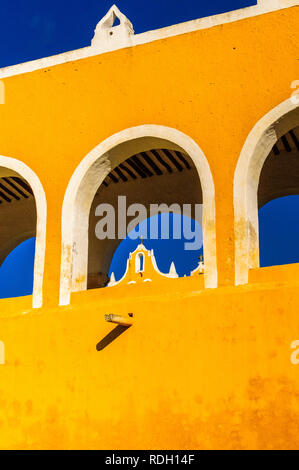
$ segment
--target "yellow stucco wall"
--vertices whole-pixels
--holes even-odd
[[[146,294],[134,286],[127,288],[118,287],[76,294],[71,306],[32,312],[12,318],[1,318],[1,338],[5,340],[6,364],[0,368],[1,377],[0,396],[1,448],[108,448],[113,449],[158,448],[298,448],[298,418],[299,366],[291,363],[291,342],[299,337],[298,306],[298,284],[285,286],[270,284],[234,288],[226,287],[216,290],[196,291],[196,283],[183,279],[170,281],[176,284],[176,293],[172,288],[163,296],[157,286],[147,286]],[[99,352],[95,347],[114,327],[104,321],[104,314],[112,313],[123,315],[134,312],[134,325]]]
[[[45,189],[48,206],[46,255],[43,309],[31,310],[31,297],[0,301],[0,338],[5,344],[6,364],[0,366],[0,448],[299,448],[297,429],[299,407],[299,367],[290,362],[290,343],[299,337],[298,311],[299,299],[296,277],[275,283],[262,276],[261,280],[242,287],[234,287],[234,250],[233,175],[245,139],[256,122],[272,108],[291,96],[290,84],[298,77],[298,31],[299,8],[295,7],[242,21],[167,39],[5,79],[6,104],[0,107],[0,154],[21,159],[38,175]],[[82,158],[101,141],[120,130],[142,124],[157,124],[176,128],[193,138],[200,146],[208,159],[215,183],[216,199],[217,258],[220,289],[200,290],[196,278],[169,280],[169,291],[157,285],[118,287],[73,294],[70,307],[58,307],[61,238],[60,229],[62,201],[69,179]],[[96,351],[96,344],[113,328],[103,320],[106,313],[124,314],[134,311],[134,325],[101,351]]]

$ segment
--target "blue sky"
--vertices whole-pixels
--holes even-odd
[[[260,209],[259,214],[259,227],[260,249],[260,266],[267,266],[294,263],[299,261],[299,196],[295,195],[276,199],[271,201]]]
[[[32,293],[33,285],[33,272],[34,262],[35,242],[35,238],[32,238],[22,243],[10,253],[3,263],[0,269],[0,298],[15,297],[22,295],[28,295]]]
[[[107,0],[77,0],[70,1],[52,0],[0,0],[0,67],[11,65],[75,49],[89,45],[97,22],[102,18],[114,2]],[[199,0],[154,0],[143,2],[139,0],[117,0],[115,3],[132,22],[136,33],[142,32],[206,16],[236,9],[256,4],[256,1],[244,0],[203,1]],[[259,215],[261,265],[282,264],[299,261],[299,222],[298,217],[294,219],[294,214],[298,214],[299,195],[273,201],[262,208]],[[0,269],[0,297],[30,294],[32,289],[34,250],[34,238],[25,242],[10,254]],[[186,253],[183,249],[184,240],[179,244],[177,240],[169,241],[144,242],[148,248],[154,248],[159,266],[162,271],[166,271],[173,259],[181,276],[195,267],[200,251]],[[126,254],[135,249],[138,241],[124,240],[113,260],[111,270],[115,271],[117,278],[121,276],[125,265]]]

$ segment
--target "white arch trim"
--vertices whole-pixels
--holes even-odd
[[[0,167],[10,170],[26,180],[30,185],[35,198],[37,217],[36,236],[34,270],[33,295],[33,308],[39,308],[42,306],[43,292],[43,278],[45,258],[46,234],[46,227],[47,209],[46,196],[42,185],[37,175],[25,164],[19,160],[10,157],[0,156]]]
[[[190,156],[198,172],[201,184],[203,197],[203,239],[206,263],[205,280],[205,286],[212,288],[217,287],[216,242],[215,213],[215,192],[213,179],[208,162],[203,152],[193,139],[176,129],[158,125],[143,125],[126,129],[106,139],[85,156],[72,175],[65,194],[62,211],[62,252],[60,290],[60,305],[69,305],[71,292],[75,290],[85,290],[87,282],[88,228],[88,221],[90,208],[95,192],[112,168],[108,153],[121,144],[128,143],[137,139],[147,138],[160,139],[180,148]],[[131,148],[132,153],[128,153],[123,159],[127,158],[134,153]]]
[[[257,194],[260,175],[263,165],[273,146],[281,136],[299,124],[299,104],[294,99],[290,98],[277,106],[264,116],[258,122],[251,131],[246,140],[240,155],[235,172],[234,179],[235,249],[235,285],[246,284],[248,281],[248,273],[249,269],[259,267],[259,241],[258,218],[258,203]]]

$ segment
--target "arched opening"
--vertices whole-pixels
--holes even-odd
[[[151,221],[155,220],[156,212],[165,214],[163,218],[163,234],[159,234],[165,241],[164,246],[166,250],[170,239],[170,220],[166,219],[166,214],[177,213],[190,210],[190,216],[202,223],[202,190],[198,174],[190,157],[178,150],[159,149],[155,148],[148,151],[143,151],[128,158],[121,163],[110,172],[97,190],[91,206],[89,218],[88,273],[87,288],[96,288],[105,287],[109,279],[109,268],[114,252],[127,234],[127,227],[133,228],[140,222],[146,221],[149,215]],[[142,224],[141,235],[147,238],[158,238],[158,228],[152,224],[146,235],[142,230],[146,225]],[[181,223],[181,227],[177,227],[177,238],[184,238],[183,230],[185,227]],[[197,248],[194,242],[192,246],[188,246],[193,253]],[[137,213],[139,217],[137,221],[135,217]],[[203,239],[200,235],[200,244]]]
[[[0,269],[2,278],[1,293],[1,298],[23,295],[33,295],[33,307],[39,308],[42,304],[42,286],[44,265],[46,221],[46,201],[44,191],[38,178],[26,165],[16,159],[0,156],[0,222],[1,226],[0,235]],[[31,254],[22,245],[26,240],[31,246]],[[2,273],[7,269],[10,273],[10,279]],[[24,282],[22,285],[22,269],[24,274]]]
[[[138,222],[147,218],[152,204],[159,205],[163,203],[169,207],[174,204],[183,205],[190,205],[191,217],[195,218],[195,203],[202,208],[203,237],[205,250],[205,287],[217,287],[217,279],[215,233],[215,208],[213,179],[206,159],[202,151],[193,140],[179,131],[161,126],[148,125],[125,130],[109,138],[87,155],[80,164],[72,177],[67,189],[63,206],[62,229],[62,255],[60,304],[69,304],[71,292],[97,287],[102,287],[107,284],[109,267],[114,253],[121,240],[125,238],[127,234],[123,227],[130,228],[122,221],[126,215],[132,224],[138,210],[134,204],[141,204],[145,209],[145,214]],[[99,239],[97,232],[99,217],[103,215],[105,206],[115,219],[115,225],[111,224],[109,230],[116,235],[107,239]]]
[[[145,261],[144,258],[144,254],[140,253],[136,258],[136,265],[135,269],[137,273],[143,272],[144,270],[144,265]]]
[[[299,194],[299,162],[298,155],[299,145],[298,141],[299,107],[294,100],[290,99],[275,108],[262,118],[253,129],[248,137],[241,153],[235,173],[234,184],[235,230],[235,254],[236,284],[243,284],[248,282],[248,275],[249,269],[260,267],[259,226],[259,220],[258,209],[262,215],[266,209],[262,209],[269,202],[281,197]],[[275,264],[274,258],[271,264]]]

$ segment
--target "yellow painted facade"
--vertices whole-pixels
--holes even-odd
[[[235,286],[235,246],[233,190],[234,174],[243,145],[250,131],[263,116],[291,96],[291,82],[299,78],[298,47],[299,7],[294,7],[254,17],[5,78],[5,105],[0,106],[0,154],[23,161],[39,178],[46,194],[47,208],[46,250],[42,308],[32,309],[32,297],[0,300],[0,339],[5,345],[5,364],[0,365],[0,448],[27,449],[172,449],[299,448],[299,366],[291,362],[292,342],[299,339],[299,265],[285,266],[252,270],[247,285]],[[176,129],[191,137],[202,149],[209,163],[215,187],[218,289],[204,289],[201,276],[118,286],[72,293],[70,305],[59,306],[61,247],[61,217],[64,194],[74,171],[85,156],[102,141],[122,130],[148,123]],[[103,319],[105,314],[127,315],[134,312],[134,324],[100,352],[96,346],[114,327]]]

